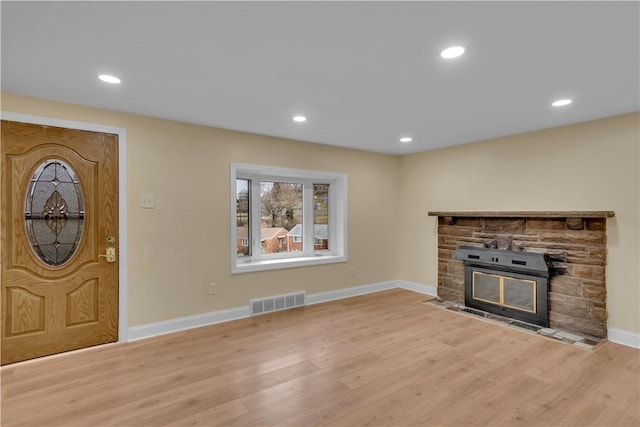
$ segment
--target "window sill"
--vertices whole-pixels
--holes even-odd
[[[279,269],[300,267],[327,264],[346,262],[347,260],[347,256],[325,255],[317,255],[319,256],[314,256],[277,259],[254,261],[249,261],[245,262],[240,258],[236,264],[232,266],[231,274],[235,274],[251,272],[265,271]]]

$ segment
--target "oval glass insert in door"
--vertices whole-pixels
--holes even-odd
[[[77,250],[83,234],[85,214],[83,192],[80,183],[71,167],[65,162],[59,159],[50,159],[45,161],[37,168],[30,181],[25,198],[24,206],[26,230],[30,245],[34,252],[41,261],[50,266],[59,266],[70,260]]]

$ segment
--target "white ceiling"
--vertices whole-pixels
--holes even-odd
[[[186,122],[385,153],[404,154],[610,116],[639,110],[640,6],[638,2],[167,2],[1,2],[1,91]],[[459,59],[444,61],[438,54],[444,47],[464,44],[468,53]],[[118,87],[97,81],[98,73],[113,73],[123,80]],[[549,106],[554,99],[572,97],[574,104],[560,109]],[[292,122],[295,113],[309,116],[306,124]],[[414,138],[409,146],[397,142],[405,134]]]

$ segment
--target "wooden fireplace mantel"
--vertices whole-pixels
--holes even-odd
[[[434,212],[430,211],[426,213],[429,216],[447,217],[451,218],[460,217],[508,218],[547,218],[551,219],[568,218],[609,218],[614,217],[614,211],[454,211]]]

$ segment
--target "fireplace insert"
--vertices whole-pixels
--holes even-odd
[[[548,301],[549,280],[553,267],[548,255],[544,254],[489,248],[462,246],[455,251],[454,259],[463,260],[465,265],[465,306],[547,327],[549,326]]]

